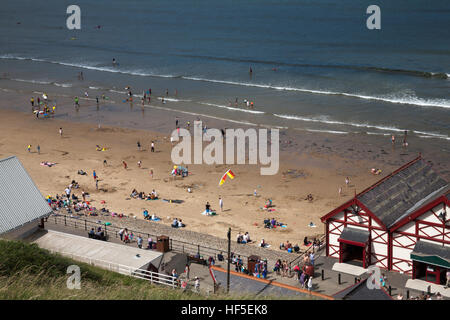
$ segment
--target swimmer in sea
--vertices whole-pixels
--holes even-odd
[[[113,66],[116,66],[117,63],[115,58],[113,58],[112,61]]]

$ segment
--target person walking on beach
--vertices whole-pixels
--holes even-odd
[[[404,133],[403,143],[403,147],[407,148],[406,147],[408,146],[407,139],[407,130],[405,130]]]
[[[30,153],[31,151],[31,145],[30,143],[27,147],[28,152]]]
[[[93,176],[94,180],[97,180],[97,175],[95,170],[93,170]]]
[[[127,164],[124,160],[123,162],[123,165],[124,169],[127,169]]]
[[[98,190],[98,179],[96,179],[95,182],[96,186],[96,190]]]
[[[220,196],[219,198],[219,206],[221,211],[223,211],[223,200]]]
[[[63,130],[61,126],[59,129],[59,133],[62,138],[63,132]]]
[[[395,135],[392,135],[391,137],[391,141],[393,146],[395,145]]]
[[[74,98],[75,106],[78,107],[79,107],[79,98],[77,96]]]
[[[34,106],[34,97],[31,97],[30,102],[33,109]]]
[[[153,180],[153,169],[150,170],[150,175]]]
[[[140,236],[142,235],[138,235],[137,241],[137,245],[141,250],[142,248],[143,238]]]
[[[154,141],[152,141],[151,146],[151,152],[155,152],[154,143]]]
[[[140,159],[137,163],[139,168],[141,168],[142,161]]]
[[[137,141],[137,146],[139,151],[141,151],[141,146],[140,141]]]
[[[37,149],[38,154],[40,154],[40,144],[39,146],[38,144]]]
[[[349,185],[349,179],[350,178],[346,177],[345,181],[347,188]]]

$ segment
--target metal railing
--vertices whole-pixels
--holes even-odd
[[[66,227],[74,227],[72,228],[88,231],[92,229],[96,230],[100,225],[105,233],[105,236],[112,237],[119,239],[120,237],[119,232],[122,228],[112,226],[108,226],[103,223],[99,223],[78,217],[72,217],[60,214],[55,214],[47,218],[47,222],[51,222],[57,225],[62,225]],[[169,237],[169,249],[175,252],[183,253],[191,255],[197,255],[206,260],[211,256],[217,261],[218,254],[222,252],[223,256],[227,256],[224,250],[208,247],[201,245],[189,243],[181,240],[176,240]],[[136,242],[137,235],[147,236],[147,238],[152,238],[153,243],[156,243],[158,238],[157,234],[133,230],[127,228],[129,233],[133,233],[134,237],[130,242]],[[248,256],[238,253],[243,259],[248,257]]]
[[[72,258],[74,260],[85,263],[125,275],[149,281],[151,283],[155,283],[165,285],[174,288],[178,287],[178,283],[176,278],[172,276],[160,273],[145,270],[141,269],[138,269],[123,265],[109,262],[103,260],[90,258],[70,253],[64,252],[56,252],[64,256]]]
[[[312,251],[315,252],[315,248],[313,244],[311,246],[307,248],[304,252],[292,260],[289,264],[290,267],[295,266],[296,262],[297,263],[304,257]],[[323,248],[326,244],[325,242],[326,236],[327,235],[323,235],[319,240],[321,244],[317,250],[319,250]]]

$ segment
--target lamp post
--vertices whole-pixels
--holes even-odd
[[[227,272],[227,294],[229,293],[230,281],[230,269],[231,251],[231,229],[230,227],[227,234],[228,242],[228,255]]]
[[[446,214],[447,216],[446,210],[446,206],[444,203],[443,211],[439,214],[439,218],[442,220],[443,224],[443,233],[445,236],[446,227],[446,223],[447,219]],[[442,244],[443,248],[444,246],[444,241]]]

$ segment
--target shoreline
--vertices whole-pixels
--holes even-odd
[[[366,188],[422,152],[425,159],[432,161],[437,172],[445,178],[449,178],[448,163],[437,154],[429,155],[426,150],[415,146],[413,136],[410,149],[392,150],[385,138],[373,137],[368,141],[358,134],[346,137],[318,132],[311,133],[292,130],[280,130],[280,170],[275,176],[259,176],[259,166],[249,165],[189,165],[192,175],[182,180],[170,181],[169,174],[171,169],[169,132],[173,129],[175,114],[183,122],[196,120],[174,111],[153,109],[142,118],[139,103],[131,113],[139,115],[151,130],[124,128],[140,118],[124,118],[120,126],[107,125],[111,106],[101,105],[98,114],[94,106],[81,107],[78,118],[73,117],[70,121],[59,119],[37,119],[32,115],[28,94],[6,93],[2,91],[0,95],[2,114],[0,132],[0,158],[17,155],[43,194],[61,194],[73,178],[80,183],[80,189],[75,191],[79,197],[82,190],[89,192],[92,205],[101,209],[100,201],[106,201],[105,207],[114,212],[132,213],[141,220],[143,208],[163,219],[160,223],[169,224],[174,217],[182,218],[187,230],[202,232],[225,238],[227,229],[232,227],[233,232],[249,233],[254,242],[258,243],[263,237],[273,248],[286,241],[301,244],[304,237],[313,238],[324,232],[319,218],[352,197],[354,193]],[[162,201],[128,200],[132,188],[148,193],[154,188],[162,198],[184,200],[183,204],[170,204]],[[224,199],[224,211],[213,217],[202,216],[204,205],[208,200],[213,208],[217,208],[219,195]],[[262,220],[273,217],[286,224],[288,228],[264,229]],[[231,167],[237,179],[227,181],[221,188],[217,186],[220,176]],[[67,98],[62,102],[58,99],[57,115],[67,111],[69,115],[71,101]],[[271,213],[260,209],[267,198],[271,198],[276,207]],[[220,120],[208,120],[208,128],[232,127]],[[99,187],[108,192],[96,191],[92,178],[92,170],[96,170],[100,178]],[[29,113],[5,110],[20,103],[22,107],[28,103]],[[377,176],[370,174],[371,167],[382,168],[382,174]],[[57,162],[54,167],[49,168],[38,165],[43,161]],[[151,140],[155,140],[157,153],[148,152]],[[95,151],[96,144],[108,147],[106,152]],[[135,144],[140,139],[145,151],[138,151]],[[64,128],[64,138],[59,137],[58,130],[60,126]],[[128,161],[129,170],[123,170],[122,160]],[[88,172],[87,176],[76,175],[79,169]],[[28,144],[32,145],[33,154],[25,151]],[[311,203],[304,198],[311,193],[314,199]],[[149,177],[150,167],[154,169],[154,180]],[[102,121],[101,127],[95,124],[97,115]],[[35,147],[39,143],[42,153],[37,155]],[[350,186],[346,188],[344,179],[350,177]],[[338,195],[338,187],[343,187],[343,197]],[[142,160],[142,169],[137,168],[137,160]],[[192,194],[185,191],[189,185],[193,189]],[[311,221],[315,224],[315,228],[307,227]],[[108,167],[103,167],[102,162],[108,160]],[[255,189],[260,197],[252,196]]]

